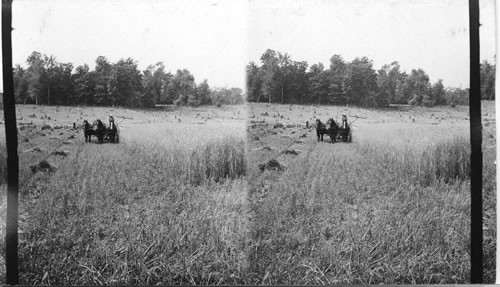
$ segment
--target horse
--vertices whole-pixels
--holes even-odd
[[[334,118],[331,118],[327,120],[326,124],[322,123],[321,120],[317,119],[316,122],[316,129],[318,140],[318,142],[323,140],[324,134],[327,134],[330,138],[332,143],[336,142],[336,138],[338,133],[339,128],[337,124],[333,119]]]
[[[104,139],[104,134],[106,129],[104,125],[100,119],[96,119],[98,120],[94,121],[94,126],[96,126],[97,127],[94,132],[94,135],[96,135],[99,143],[103,143]]]
[[[331,144],[332,143],[336,142],[336,139],[339,128],[337,124],[333,119],[334,118],[331,118],[327,121],[326,126],[328,127],[327,129],[327,133],[329,136],[331,140]]]
[[[327,133],[327,129],[325,124],[321,122],[321,120],[320,119],[316,119],[316,130],[318,141],[318,142],[323,141],[323,135]]]
[[[90,143],[91,141],[91,136],[96,134],[95,133],[95,132],[92,125],[89,124],[87,120],[84,120],[83,125],[84,123],[84,130],[85,142],[88,143],[86,142]]]

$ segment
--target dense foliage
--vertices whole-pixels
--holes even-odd
[[[412,69],[410,73],[402,71],[397,61],[382,66],[379,70],[374,70],[373,61],[366,57],[359,57],[349,62],[345,61],[340,55],[333,55],[330,59],[329,67],[325,67],[321,62],[310,66],[304,61],[293,61],[289,54],[268,49],[261,57],[261,66],[251,61],[247,66],[247,78],[248,102],[290,103],[304,104],[309,103],[320,104],[353,105],[368,107],[383,107],[392,104],[406,104],[427,106],[442,105],[468,105],[468,89],[454,88],[445,88],[441,79],[434,83],[430,82],[428,74],[423,69]],[[495,100],[495,66],[485,61],[481,65],[481,98],[487,100]]]
[[[100,56],[95,60],[95,69],[91,70],[87,63],[74,68],[72,63],[59,63],[54,56],[48,56],[35,51],[27,59],[27,69],[18,64],[14,68],[14,78],[16,102],[22,104],[73,105],[125,106],[134,107],[150,107],[156,104],[166,104],[189,105],[193,106],[202,105],[240,104],[244,102],[243,90],[239,88],[210,88],[206,79],[197,85],[194,77],[188,69],[177,70],[175,74],[165,71],[165,66],[161,62],[148,66],[146,70],[140,72],[137,62],[130,58],[122,59],[115,63],[110,63],[106,57]]]

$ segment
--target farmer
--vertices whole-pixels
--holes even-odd
[[[116,127],[114,123],[114,119],[112,115],[109,115],[109,128],[112,130],[116,130]]]
[[[345,131],[348,127],[347,122],[347,117],[344,113],[342,116],[342,127]]]

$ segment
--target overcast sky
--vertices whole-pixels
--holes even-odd
[[[63,0],[15,0],[13,6],[13,62],[25,65],[28,55],[35,50],[45,54],[53,54],[59,62],[71,62],[76,66],[87,62],[93,70],[97,56],[106,56],[112,63],[122,58],[130,57],[137,61],[141,70],[160,61],[173,73],[178,69],[186,68],[193,73],[198,84],[206,78],[211,86],[244,88],[244,75],[246,60],[246,1],[236,0],[205,0],[201,1],[185,0],[114,1],[104,0]]]
[[[403,70],[410,72],[412,68],[422,68],[429,74],[432,82],[441,78],[446,86],[468,87],[469,75],[468,0],[323,0],[168,0],[164,1],[156,0],[143,1],[77,0],[14,0],[13,7],[13,63],[25,65],[26,58],[33,51],[54,55],[61,62],[72,62],[75,66],[86,63],[93,69],[97,56],[105,56],[114,63],[121,58],[131,57],[137,61],[141,70],[160,61],[173,73],[178,69],[187,68],[193,73],[198,83],[207,78],[211,86],[244,87],[245,77],[245,65],[250,61],[259,62],[259,58],[267,48],[289,53],[296,61],[306,60],[310,65],[322,61],[327,67],[330,56],[338,53],[348,62],[359,56],[366,56],[373,60],[375,69],[393,61],[399,61]],[[495,51],[495,13],[494,0],[481,0],[481,58],[493,62]]]

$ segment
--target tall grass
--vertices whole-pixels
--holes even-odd
[[[145,164],[154,166],[161,173],[163,178],[171,179],[177,182],[188,183],[194,185],[200,185],[207,181],[221,182],[227,179],[234,179],[245,175],[247,168],[247,161],[245,151],[246,144],[244,140],[227,137],[193,147],[187,147],[178,145],[165,148],[154,147],[155,144],[146,145],[142,144],[133,144],[129,146],[127,152],[137,154],[138,164]]]
[[[446,183],[455,180],[463,180],[470,179],[471,166],[470,165],[470,152],[471,148],[469,139],[462,137],[457,137],[453,139],[445,142],[439,143],[429,149],[424,151],[419,168],[421,183],[428,185],[437,180],[442,180]]]
[[[29,216],[20,239],[20,271],[22,284],[61,284],[66,285],[101,284],[238,284],[243,282],[247,263],[245,248],[248,223],[246,196],[244,142],[238,139],[227,138],[188,149],[179,147],[147,146],[135,144],[105,145],[82,145],[50,177],[34,179],[31,187],[40,191],[35,200],[23,200],[21,208],[28,212]]]
[[[388,168],[402,177],[408,178],[423,186],[429,186],[440,180],[446,183],[458,180],[465,180],[470,178],[470,143],[469,139],[463,136],[457,136],[451,139],[435,143],[423,148],[416,148],[409,146],[399,146],[388,144],[373,143],[365,141],[360,143],[359,148],[365,155],[376,157],[384,163],[386,168]]]
[[[351,110],[343,109],[342,113],[364,117],[353,125],[354,135],[352,144],[316,144],[312,142],[304,143],[298,156],[280,156],[278,160],[287,168],[281,173],[250,171],[252,211],[255,215],[251,231],[252,245],[249,252],[251,284],[387,284],[468,283],[470,263],[470,160],[468,134],[467,107],[458,109],[412,110],[410,114],[402,111]],[[484,282],[495,282],[496,214],[496,188],[495,145],[493,132],[485,135],[483,170],[484,268]],[[277,106],[262,107],[252,112],[256,117],[266,111],[278,112],[286,118],[293,112],[301,122],[307,113],[320,117],[341,112],[339,107],[303,108],[291,112]],[[257,149],[264,144],[281,148],[284,144],[272,136],[263,136],[248,150],[258,164],[271,154]]]
[[[252,238],[255,243],[250,256],[253,278],[251,283],[284,284],[291,282],[302,284],[418,284],[467,282],[469,274],[468,256],[469,196],[467,183],[460,181],[448,184],[438,181],[427,187],[414,184],[413,180],[401,176],[376,157],[358,153],[355,148],[345,145],[321,145],[318,149],[305,153],[279,177],[258,181],[251,190],[256,217],[252,230]]]

